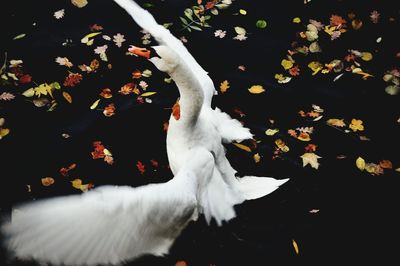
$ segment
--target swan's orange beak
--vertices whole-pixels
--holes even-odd
[[[134,55],[144,57],[147,59],[151,58],[150,57],[151,51],[146,49],[147,48],[134,47],[136,46],[130,46],[132,47],[128,48],[128,52]]]

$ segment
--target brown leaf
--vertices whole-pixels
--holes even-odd
[[[175,119],[175,120],[179,120],[180,118],[180,107],[179,102],[180,101],[176,102],[172,108],[172,114]]]
[[[41,181],[42,185],[45,186],[50,186],[50,185],[54,184],[55,181],[54,180],[52,177],[44,177],[46,178],[42,178]]]
[[[65,98],[67,102],[72,103],[72,96],[68,93],[64,91],[62,94],[64,98]]]

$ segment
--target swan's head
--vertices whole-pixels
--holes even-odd
[[[152,47],[156,52],[159,57],[153,57],[149,59],[159,70],[165,72],[169,74],[173,72],[177,65],[179,60],[179,56],[177,55],[175,51],[166,46],[160,45],[162,46],[154,46]]]

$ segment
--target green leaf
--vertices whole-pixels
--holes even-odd
[[[151,3],[146,2],[146,3],[143,4],[144,9],[145,8],[149,8],[155,6]]]
[[[395,85],[390,85],[385,88],[385,92],[389,94],[390,95],[397,95],[400,91],[400,87]]]
[[[237,26],[233,28],[235,29],[235,32],[239,35],[244,35],[246,34],[246,30],[242,27]]]
[[[22,93],[22,95],[24,95],[26,97],[33,97],[35,93],[34,88],[31,88],[27,90]]]
[[[20,34],[14,37],[13,40],[16,40],[24,38],[26,35],[27,34],[24,33]]]
[[[54,82],[50,84],[50,88],[51,87],[54,89],[61,89],[61,87],[59,83],[58,82]]]
[[[266,28],[267,24],[268,23],[264,20],[258,20],[256,23],[256,27],[262,29]]]
[[[219,14],[218,9],[214,8],[212,10],[211,8],[211,13],[214,15],[218,15]]]
[[[193,17],[193,10],[189,8],[186,8],[184,12],[185,16],[191,20],[193,20],[192,15]]]
[[[202,29],[201,28],[196,26],[190,25],[189,27],[193,29],[198,31],[202,31]]]
[[[185,26],[188,25],[188,21],[184,18],[183,17],[179,17],[181,21],[182,21]]]

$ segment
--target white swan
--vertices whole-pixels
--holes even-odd
[[[166,254],[176,238],[190,221],[197,218],[198,197],[206,183],[211,179],[214,159],[208,151],[200,148],[190,151],[190,158],[175,177],[165,184],[152,184],[136,188],[128,187],[105,186],[82,194],[48,199],[26,204],[14,209],[11,222],[2,225],[1,231],[6,237],[6,247],[20,259],[30,260],[57,265],[117,265],[146,254],[150,254],[159,256]]]
[[[273,178],[263,177],[247,176],[240,178],[235,177],[236,172],[231,166],[225,155],[225,151],[222,142],[242,141],[253,137],[249,130],[243,127],[239,121],[232,119],[229,115],[211,107],[211,101],[215,91],[214,85],[207,73],[196,61],[180,41],[172,35],[169,31],[157,23],[151,14],[131,0],[114,0],[132,16],[136,23],[151,34],[161,45],[153,47],[160,57],[152,57],[148,59],[161,71],[168,73],[175,82],[179,90],[180,119],[177,120],[171,115],[167,137],[167,150],[170,166],[173,173],[177,173],[185,164],[190,157],[187,152],[196,147],[203,147],[215,156],[215,166],[211,180],[203,190],[200,199],[201,210],[209,223],[213,216],[219,225],[225,220],[229,220],[236,216],[233,206],[247,200],[259,198],[272,192],[289,179],[277,180]]]

